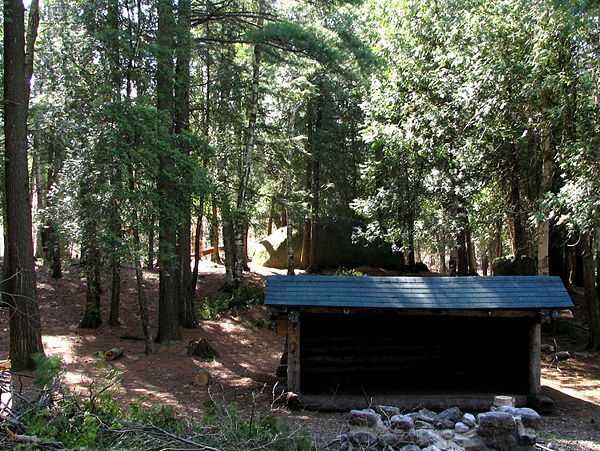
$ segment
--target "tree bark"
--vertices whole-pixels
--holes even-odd
[[[469,275],[469,261],[466,240],[466,231],[463,227],[458,233],[456,238],[457,242],[457,276],[465,276]]]
[[[510,214],[512,249],[515,260],[519,259],[524,256],[527,248],[527,243],[525,237],[525,231],[523,223],[523,213],[521,203],[521,199],[517,169],[517,162],[516,147],[512,142],[510,145],[510,154],[512,159],[513,167],[510,174],[510,185],[509,190],[511,211]]]
[[[304,220],[303,229],[302,247],[301,254],[301,268],[306,270],[308,268],[310,261],[310,219],[307,215]],[[306,165],[306,192],[309,193],[312,187],[312,164],[309,158]],[[310,196],[307,195],[306,203],[310,203]]]
[[[547,218],[538,222],[538,275],[543,276],[550,276],[550,222]],[[551,183],[552,171],[551,138],[551,130],[545,130],[542,142],[542,168],[541,191],[541,199],[549,192]]]
[[[219,241],[219,222],[217,205],[216,200],[216,196],[213,195],[212,200],[212,222],[213,242],[213,246],[214,252],[212,256],[212,261],[218,264],[222,264],[222,262],[219,251],[220,242]]]
[[[477,264],[475,254],[475,247],[471,235],[470,230],[470,226],[466,229],[465,234],[466,242],[468,258],[469,268],[469,275],[473,276],[477,274]]]
[[[109,325],[115,327],[120,324],[119,319],[120,296],[121,280],[121,261],[120,257],[116,256],[113,260],[111,264],[112,272],[111,295],[110,311],[109,316]]]
[[[37,292],[32,236],[32,221],[30,203],[27,152],[27,127],[29,80],[26,65],[25,49],[24,8],[21,0],[7,0],[4,4],[4,112],[5,152],[5,194],[8,280],[6,287],[7,292],[3,297],[9,308],[10,341],[9,352],[13,370],[20,370],[33,367],[32,354],[43,352]],[[33,59],[33,43],[30,51]],[[28,29],[28,44],[30,31]]]
[[[585,237],[583,245],[583,268],[584,290],[587,309],[587,316],[589,332],[588,347],[593,351],[600,349],[600,308],[598,298],[598,292],[595,283],[594,243],[591,237]]]
[[[176,209],[177,201],[177,188],[173,171],[175,163],[169,144],[165,144],[165,148],[159,150],[159,170],[157,186],[159,197],[159,265],[160,271],[159,294],[159,321],[156,342],[177,341],[181,340],[181,334],[179,328],[178,307],[176,295],[178,282],[177,277],[178,262],[177,253],[177,213]],[[172,123],[173,99],[173,82],[171,76],[173,72],[174,23],[173,6],[172,0],[158,0],[157,59],[157,107],[163,118],[168,124],[165,130],[170,136],[173,132]]]
[[[149,220],[148,243],[148,252],[147,269],[152,270],[154,267],[154,246],[155,236],[154,219],[151,214]]]
[[[312,186],[311,188],[312,194],[310,228],[310,251],[309,264],[306,270],[309,273],[316,273],[319,271],[318,252],[317,248],[319,231],[319,219],[320,205],[319,201],[320,181],[320,163],[318,158],[313,158],[312,165],[312,178],[311,176]]]
[[[258,110],[261,56],[262,51],[261,45],[257,43],[254,47],[252,65],[252,77],[250,98],[249,105],[249,112],[248,125],[246,131],[245,146],[242,163],[242,168],[237,197],[236,213],[234,223],[234,249],[235,253],[234,270],[234,284],[237,285],[241,284],[243,279],[243,272],[246,261],[244,253],[244,242],[245,226],[247,223],[247,193],[250,181],[252,166],[252,161],[255,145],[255,139]],[[264,4],[263,0],[258,0],[259,17],[257,24],[258,28],[262,28],[263,21],[262,17],[262,13],[264,9]]]

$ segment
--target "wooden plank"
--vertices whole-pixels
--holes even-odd
[[[296,310],[291,310],[288,315],[288,354],[287,377],[287,390],[300,395],[300,313]]]
[[[288,320],[286,319],[280,318],[275,320],[276,332],[278,336],[283,336],[283,337],[287,336],[288,330]]]
[[[361,394],[354,395],[306,394],[300,396],[300,405],[308,410],[346,412],[353,409],[362,409],[377,405],[395,406],[404,412],[419,409],[424,407],[435,411],[439,411],[456,406],[465,411],[486,411],[492,406],[495,394],[477,393],[428,394],[410,395],[389,393],[384,395],[371,395],[367,393],[367,397]],[[516,407],[524,407],[527,402],[527,395],[511,394],[516,398]]]
[[[537,395],[541,394],[541,325],[538,321],[531,323],[529,330],[529,390],[531,395]]]
[[[297,309],[304,314],[323,314],[372,315],[370,316],[383,315],[412,316],[437,316],[460,317],[484,317],[507,318],[536,317],[538,314],[537,310],[510,310],[496,309],[498,310],[476,309],[469,310],[463,309],[396,309],[374,308],[361,307],[357,308],[331,307],[321,306],[302,306]]]

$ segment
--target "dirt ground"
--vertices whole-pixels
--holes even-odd
[[[116,346],[125,347],[125,354],[111,364],[122,373],[118,400],[124,405],[141,400],[148,405],[156,403],[171,405],[183,414],[193,416],[201,414],[204,402],[211,398],[237,402],[243,410],[249,412],[254,404],[258,410],[275,409],[298,428],[305,428],[323,445],[343,431],[345,415],[303,411],[292,412],[280,406],[272,407],[272,389],[277,380],[274,376],[285,341],[263,325],[269,316],[263,306],[255,306],[233,315],[226,313],[211,321],[201,321],[197,328],[190,330],[182,329],[183,341],[158,347],[157,353],[148,357],[143,354],[142,334],[137,307],[134,274],[129,270],[123,272],[120,327],[109,327],[106,321],[96,330],[84,330],[77,327],[84,310],[85,284],[79,267],[67,267],[63,279],[49,279],[47,268],[38,267],[38,282],[44,343],[46,354],[61,356],[64,362],[67,383],[84,395],[92,381],[106,372],[106,365],[99,369],[100,353]],[[600,354],[585,353],[585,332],[576,321],[568,321],[552,333],[544,336],[544,342],[554,344],[561,350],[571,351],[571,358],[560,362],[544,361],[542,370],[544,391],[556,403],[556,415],[544,416],[538,442],[554,450],[600,450]],[[216,295],[224,280],[224,267],[202,260],[196,302]],[[204,338],[219,352],[219,357],[212,361],[193,360],[185,354],[186,345],[190,340]],[[152,323],[157,320],[158,275],[156,271],[149,271],[145,273]],[[0,359],[8,357],[8,317],[6,309],[0,309]],[[252,266],[247,280],[256,284],[264,283],[264,277],[281,271]],[[211,383],[208,390],[193,385],[193,377],[202,367],[211,373]],[[107,320],[110,285],[107,277],[102,279],[102,317]],[[580,310],[575,308],[575,320],[580,318]],[[575,302],[579,303],[581,296],[575,295]]]

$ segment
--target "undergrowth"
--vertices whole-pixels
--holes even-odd
[[[251,304],[259,304],[263,302],[264,298],[264,290],[256,287],[250,284],[245,283],[230,291],[223,292],[214,298],[207,298],[196,305],[196,318],[200,320],[214,320],[220,314],[226,311],[230,311],[235,312],[237,309],[245,307]]]
[[[37,356],[38,368],[35,374],[36,394],[28,399],[16,393],[12,404],[0,405],[3,414],[0,418],[0,449],[82,449],[86,450],[105,449],[142,450],[166,449],[243,450],[253,449],[276,450],[316,450],[308,433],[292,429],[287,421],[271,412],[255,412],[255,401],[251,412],[248,419],[234,403],[219,402],[214,399],[206,403],[203,417],[199,419],[180,416],[171,406],[157,405],[147,407],[143,398],[124,409],[113,397],[119,388],[120,373],[112,369],[104,369],[104,375],[88,385],[86,394],[72,395],[63,383],[60,359]],[[10,374],[11,378],[27,376]],[[6,380],[7,370],[2,376]]]

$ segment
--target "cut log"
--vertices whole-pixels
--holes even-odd
[[[107,360],[111,361],[116,359],[123,355],[124,351],[125,351],[123,347],[114,347],[104,353],[104,357],[106,361]]]
[[[11,368],[11,361],[9,360],[3,360],[5,361],[0,361],[0,371],[5,370],[7,370]]]
[[[210,374],[207,370],[203,369],[202,368],[194,377],[194,383],[196,386],[200,386],[205,387],[209,385],[210,381]]]

